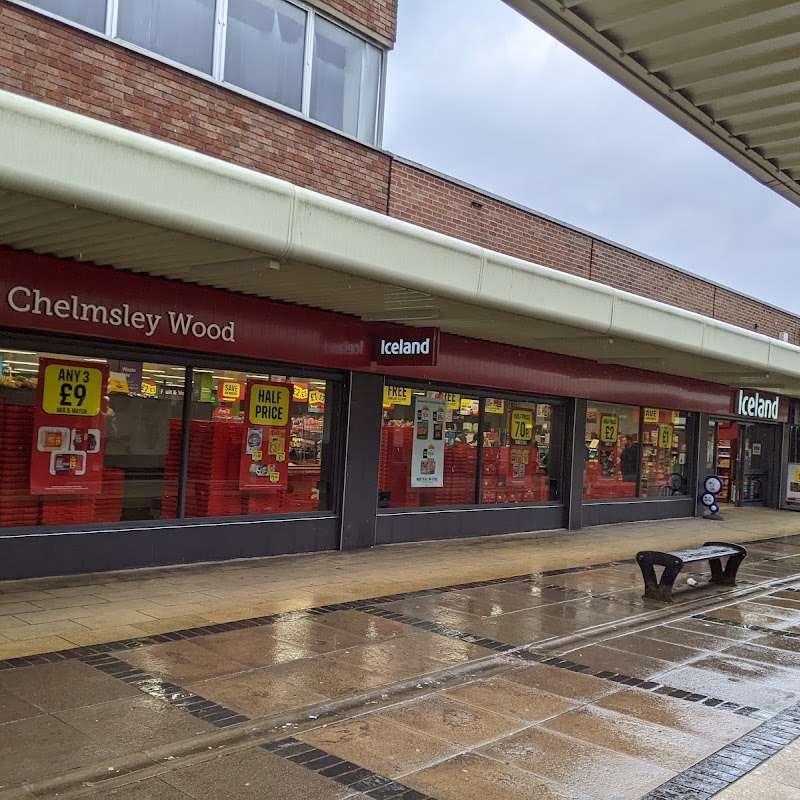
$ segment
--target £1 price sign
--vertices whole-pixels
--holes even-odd
[[[105,439],[106,388],[108,381],[108,370],[105,364],[42,359],[39,366],[30,473],[31,493],[37,495],[96,495],[102,492],[103,458]]]

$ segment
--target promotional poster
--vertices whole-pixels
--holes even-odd
[[[411,487],[444,487],[444,431],[447,407],[447,400],[415,396],[414,401],[414,430],[411,478]]]
[[[30,478],[32,495],[96,495],[101,493],[103,474],[103,455],[107,401],[105,394],[108,381],[108,370],[105,364],[42,359],[39,365]]]
[[[288,487],[288,473],[291,417],[290,410],[294,387],[290,384],[267,383],[255,380],[248,382],[247,388],[244,420],[245,428],[242,446],[240,474],[240,490],[247,491],[284,490]]]
[[[800,504],[800,464],[796,463],[789,463],[788,465],[786,502],[790,504]]]

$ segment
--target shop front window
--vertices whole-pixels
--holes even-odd
[[[637,494],[637,478],[639,471],[639,429],[640,409],[636,407],[595,403],[590,401],[587,408],[585,435],[586,449],[586,461],[584,481],[584,499],[634,498]]]
[[[180,450],[184,368],[146,362],[82,357],[30,351],[3,350],[0,387],[0,526],[29,526],[175,518],[177,514],[177,485],[179,461],[167,458],[172,442]]]
[[[339,410],[339,384],[310,377],[262,374],[195,368],[186,399],[188,367],[140,361],[7,349],[0,351],[0,528],[173,519],[182,517],[246,516],[332,509],[335,446],[331,444],[332,420]],[[181,482],[184,447],[184,407],[190,403],[187,479]],[[186,504],[181,515],[181,496]]]
[[[434,388],[426,390],[387,384],[384,389],[383,418],[380,459],[378,505],[382,508],[422,507],[543,502],[558,498],[557,459],[551,459],[554,405],[496,397],[480,397],[476,394]]]
[[[640,485],[640,497],[651,497],[679,496],[688,494],[687,412],[649,408],[644,408],[643,413]]]
[[[474,504],[475,499],[479,434],[479,400],[475,397],[387,385],[384,390],[383,419],[379,473],[378,507],[395,508]]]
[[[193,379],[185,517],[221,517],[275,514],[329,509],[331,501],[331,416],[333,411],[328,382],[311,378],[288,375],[250,373],[225,370],[196,369]]]
[[[553,407],[549,404],[526,402],[504,398],[487,398],[484,405],[482,466],[480,502],[485,504],[542,502],[557,498],[557,481],[554,467],[549,457],[550,453],[553,418]]]

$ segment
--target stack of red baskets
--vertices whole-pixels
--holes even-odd
[[[95,522],[120,522],[122,514],[123,491],[125,472],[120,469],[103,469],[102,493],[95,499]]]
[[[239,488],[240,453],[242,444],[243,425],[235,423],[192,421],[190,430],[189,461],[186,507],[186,517],[239,516],[242,512],[242,494]]]
[[[165,460],[164,478],[162,496],[162,518],[168,519],[177,517],[178,486],[180,470],[180,463],[182,436],[182,419],[169,419],[167,450]]]
[[[39,523],[39,501],[30,495],[31,450],[32,446],[34,409],[26,406],[9,405],[0,399],[0,527],[19,526],[33,526]]]
[[[388,493],[390,506],[394,508],[409,507],[418,507],[420,503],[420,489],[411,489],[410,480],[413,445],[413,427],[385,426],[382,429],[379,474],[379,492]]]

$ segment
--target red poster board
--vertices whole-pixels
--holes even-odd
[[[288,474],[291,416],[290,412],[294,386],[287,383],[268,383],[258,380],[250,380],[247,386],[244,420],[245,428],[242,445],[240,469],[240,490],[248,491],[286,490],[288,485]]]
[[[523,486],[531,484],[532,476],[536,473],[537,463],[537,456],[535,448],[530,446],[512,445],[510,448],[510,452],[507,477],[507,485],[516,485]]]
[[[105,444],[105,414],[107,410],[107,397],[108,370],[106,364],[69,361],[65,359],[41,359],[39,366],[30,475],[31,493],[35,495],[99,495],[102,490],[103,468],[103,452]]]

